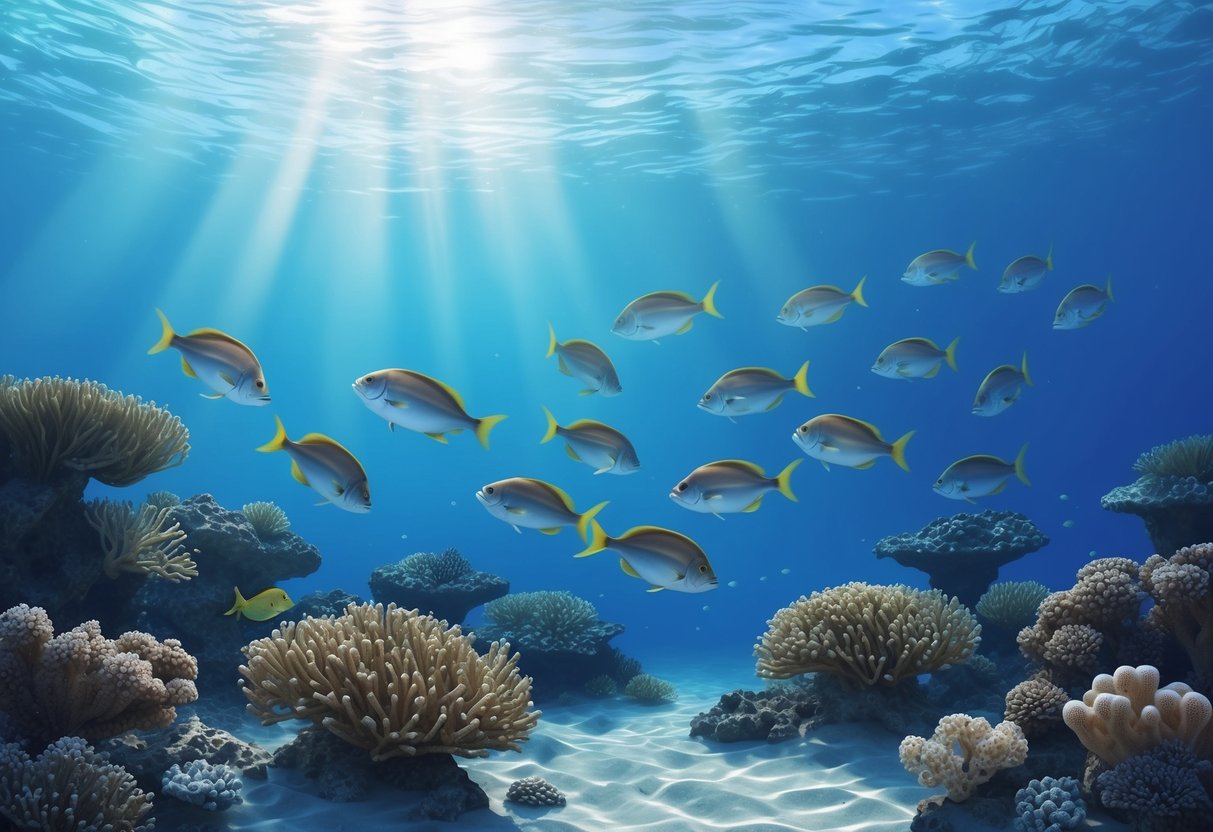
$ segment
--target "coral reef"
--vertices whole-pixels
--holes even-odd
[[[624,695],[640,703],[652,705],[669,703],[677,700],[677,691],[671,683],[651,675],[642,673],[632,678],[625,686]]]
[[[120,767],[110,764],[79,737],[66,737],[54,741],[33,761],[18,744],[0,745],[0,816],[8,821],[14,829],[57,830],[145,832],[154,828],[154,821],[148,817],[153,808],[152,795],[139,789],[131,776]]]
[[[1045,546],[1050,541],[1027,517],[1017,512],[986,510],[976,514],[960,513],[953,516],[937,518],[917,532],[894,535],[879,540],[874,549],[877,558],[891,557],[901,565],[921,570],[929,575],[931,587],[958,598],[967,605],[974,605],[996,578],[1001,567]]]
[[[1115,488],[1101,499],[1101,506],[1110,511],[1134,514],[1142,518],[1156,552],[1166,556],[1183,547],[1213,540],[1213,436],[1194,436],[1149,450],[1141,455],[1133,467],[1142,475],[1132,484]]]
[[[1017,817],[1015,827],[1018,832],[1057,832],[1078,828],[1086,820],[1086,806],[1080,795],[1079,781],[1071,777],[1053,778],[1032,779],[1027,787],[1020,789],[1015,796]]]
[[[566,796],[545,780],[539,777],[528,777],[511,782],[504,801],[534,806],[566,806]]]
[[[462,623],[471,609],[506,595],[509,589],[509,582],[498,576],[475,570],[457,550],[450,548],[441,554],[417,553],[396,563],[378,567],[372,572],[369,582],[374,602],[383,604],[392,603],[403,608],[415,608],[455,624]]]
[[[271,755],[259,746],[245,742],[225,731],[205,724],[196,715],[164,728],[152,731],[129,732],[98,743],[97,750],[128,771],[144,789],[150,791],[160,787],[162,774],[173,766],[186,766],[195,761],[202,761],[212,765],[223,765],[240,771],[245,778],[266,779],[266,767],[271,761]]]
[[[88,621],[55,637],[52,622],[41,608],[18,605],[0,615],[0,707],[13,721],[19,734],[31,742],[43,742],[72,734],[95,740],[135,729],[155,729],[169,724],[176,718],[176,707],[196,700],[197,662],[172,638],[161,642],[146,633],[128,632],[113,640],[103,637],[97,621]]]
[[[173,507],[179,505],[181,501],[180,497],[175,493],[165,490],[157,490],[148,493],[144,501],[145,504],[159,508]]]
[[[929,787],[943,786],[949,799],[958,802],[968,799],[978,786],[990,780],[999,770],[1021,765],[1027,756],[1028,745],[1019,726],[1004,721],[993,728],[985,718],[974,718],[966,714],[952,714],[941,719],[932,737],[907,736],[899,747],[900,760],[909,773],[916,775],[920,784]],[[953,753],[954,746],[960,750],[959,754]]]
[[[187,764],[184,769],[176,763],[164,773],[162,780],[162,794],[209,811],[223,811],[243,801],[239,793],[243,787],[243,782],[238,771],[224,764],[212,765],[201,760],[196,760]]]
[[[594,677],[586,682],[585,689],[586,693],[591,696],[597,698],[607,698],[616,694],[618,690],[618,686],[614,680],[608,675],[603,674]]]
[[[493,642],[484,657],[477,653],[468,637],[438,619],[389,606],[350,606],[340,618],[303,619],[247,646],[248,663],[240,668],[250,712],[267,725],[289,719],[309,720],[365,751],[375,760],[427,753],[443,753],[471,757],[486,756],[489,750],[519,750],[540,715],[530,708],[531,679],[517,673],[518,653],[510,657],[508,644]]]
[[[1096,786],[1100,800],[1106,807],[1127,810],[1139,817],[1134,829],[1172,829],[1176,832],[1196,832],[1213,828],[1213,804],[1200,778],[1213,772],[1213,762],[1199,760],[1188,746],[1178,740],[1169,740],[1143,753],[1127,758],[1097,777]],[[1170,819],[1171,823],[1158,823],[1158,819]]]
[[[1146,626],[1167,632],[1182,646],[1191,661],[1199,685],[1213,693],[1213,543],[1203,544],[1181,548],[1168,558],[1156,554],[1147,559],[1140,569],[1141,585],[1155,603],[1146,618]]]
[[[1069,698],[1065,690],[1043,678],[1033,678],[1018,684],[1006,693],[1004,719],[1019,725],[1027,738],[1041,736],[1049,732],[1062,722],[1062,710]]]
[[[718,704],[693,718],[690,725],[690,737],[700,736],[719,742],[754,740],[780,741],[801,736],[820,721],[818,715],[820,700],[806,689],[788,686],[777,690],[757,691],[736,690],[722,695]]]
[[[993,583],[979,599],[974,609],[981,617],[1003,629],[1014,633],[1033,623],[1036,618],[1039,605],[1050,592],[1048,587],[1036,581],[1009,581]]]
[[[106,576],[113,579],[126,572],[142,575],[151,574],[171,582],[187,580],[197,576],[197,567],[184,543],[186,535],[171,518],[171,507],[157,508],[146,503],[136,512],[129,502],[115,502],[107,499],[90,502],[85,509],[86,520],[99,533],[101,546],[104,555],[102,566]]]
[[[290,527],[290,523],[285,511],[272,502],[259,501],[245,504],[241,510],[257,537],[261,540],[269,540],[279,537],[288,531]]]
[[[836,674],[855,688],[896,685],[904,679],[968,660],[980,641],[981,629],[973,615],[956,598],[948,599],[940,590],[920,591],[903,585],[883,586],[854,582],[812,594],[777,612],[768,623],[769,629],[755,649],[758,676],[782,680],[803,673],[821,671]]]

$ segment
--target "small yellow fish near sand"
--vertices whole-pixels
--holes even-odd
[[[308,433],[296,442],[288,438],[281,419],[275,415],[277,430],[273,439],[255,450],[267,453],[284,450],[291,459],[291,474],[296,481],[311,488],[324,499],[318,505],[329,503],[352,513],[365,513],[370,511],[371,503],[368,479],[364,469],[354,455],[330,437],[317,433]]]
[[[544,406],[543,411],[547,420],[547,430],[539,443],[545,443],[558,436],[564,439],[568,456],[595,469],[594,474],[605,474],[628,475],[636,472],[641,468],[637,454],[631,442],[619,431],[603,423],[588,419],[578,420],[566,426],[560,426],[551,412]]]
[[[614,396],[620,394],[622,390],[615,367],[603,350],[590,341],[581,339],[571,339],[564,342],[558,342],[553,326],[549,322],[549,345],[546,357],[557,356],[559,369],[564,374],[578,379],[588,386],[579,392],[581,396],[599,393],[605,396]]]
[[[612,329],[613,333],[628,340],[657,342],[659,338],[669,335],[681,335],[691,330],[694,316],[703,312],[718,318],[724,318],[715,305],[715,294],[719,284],[717,280],[710,287],[702,300],[697,301],[686,293],[670,291],[653,292],[628,303],[616,319]]]
[[[998,366],[988,374],[979,387],[972,408],[972,414],[989,417],[1002,413],[1016,401],[1022,392],[1024,386],[1035,386],[1028,372],[1025,352],[1022,358],[1020,368],[1007,364]]]
[[[592,539],[588,547],[574,557],[582,558],[610,549],[620,556],[620,567],[627,574],[650,583],[649,593],[665,589],[689,593],[705,592],[717,588],[718,581],[705,553],[694,541],[682,534],[656,526],[639,526],[631,528],[617,538],[609,537],[595,519],[591,524]]]
[[[402,369],[384,369],[360,377],[351,386],[369,409],[386,420],[392,430],[397,425],[412,431],[422,433],[442,443],[447,443],[446,434],[458,433],[465,429],[472,429],[485,450],[489,449],[489,432],[507,416],[495,415],[478,418],[470,416],[459,393],[445,383],[418,372]]]
[[[730,371],[718,379],[700,399],[698,407],[712,414],[730,418],[773,410],[781,403],[786,393],[793,390],[807,397],[815,397],[807,383],[807,373],[810,362],[806,360],[792,378],[785,378],[773,369],[762,367],[745,367]]]
[[[241,405],[262,406],[270,402],[269,391],[260,362],[246,345],[227,334],[215,329],[198,329],[184,336],[175,333],[165,315],[160,309],[155,309],[163,328],[159,341],[148,350],[148,354],[155,354],[172,347],[181,353],[181,368],[185,375],[200,380],[215,393],[210,395],[202,394],[204,398],[213,399],[227,398]]]
[[[768,477],[762,468],[751,462],[740,460],[721,460],[698,467],[672,489],[669,496],[679,505],[691,511],[712,514],[722,519],[724,513],[753,512],[759,509],[765,495],[771,491],[777,491],[789,500],[798,501],[790,486],[791,474],[804,459],[796,459],[788,465],[774,478]]]
[[[1024,459],[1028,445],[1024,444],[1012,464],[998,457],[987,455],[976,455],[967,457],[952,464],[942,473],[933,486],[935,492],[947,498],[974,502],[974,498],[997,494],[1003,490],[1011,476],[1015,476],[1025,485],[1031,485],[1024,469]]]
[[[965,254],[945,249],[930,251],[915,258],[908,266],[901,279],[906,283],[913,286],[928,286],[939,285],[959,279],[961,269],[966,266],[972,270],[977,268],[973,258],[975,240],[968,248]]]
[[[235,601],[233,605],[224,615],[235,615],[238,620],[242,617],[258,622],[265,621],[278,617],[296,605],[284,590],[277,588],[270,588],[258,593],[249,599],[245,599],[238,588],[235,588]]]
[[[1034,255],[1023,256],[1010,263],[1005,269],[998,288],[999,292],[1011,294],[1025,292],[1033,289],[1040,285],[1048,271],[1053,270],[1052,252],[1053,248],[1051,244],[1044,260]]]
[[[779,323],[804,330],[811,326],[829,324],[838,321],[852,302],[864,307],[868,306],[863,294],[863,287],[866,281],[865,275],[859,281],[854,290],[848,293],[836,286],[828,285],[815,286],[800,291],[790,297],[781,309],[776,319]]]
[[[1073,330],[1085,327],[1104,314],[1108,303],[1115,301],[1112,291],[1110,275],[1103,289],[1091,284],[1083,284],[1070,291],[1061,302],[1056,311],[1052,328],[1056,330]]]
[[[941,365],[945,363],[955,372],[957,369],[955,354],[959,338],[954,339],[946,349],[942,349],[931,339],[914,337],[898,341],[885,348],[876,359],[870,371],[887,378],[909,380],[924,378],[933,378],[939,373]]]
[[[820,461],[827,470],[833,464],[860,469],[871,468],[879,457],[888,456],[903,470],[909,471],[905,456],[905,447],[916,431],[909,431],[893,443],[885,442],[880,431],[872,424],[840,414],[822,414],[802,424],[793,434],[794,441],[807,455]]]
[[[606,501],[599,503],[583,513],[577,512],[570,496],[558,487],[538,479],[515,477],[487,484],[475,494],[476,498],[492,516],[504,521],[520,533],[522,527],[536,529],[545,534],[557,534],[564,526],[575,526],[583,540],[587,540],[587,527],[595,515],[608,505]]]

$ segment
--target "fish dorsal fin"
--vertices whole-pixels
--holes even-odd
[[[1011,463],[992,455],[979,454],[969,456],[957,461],[954,466],[969,462],[987,462],[996,463],[1003,466],[1011,467]]]
[[[183,353],[181,357],[181,369],[186,376],[197,379],[198,377],[196,373],[190,365]]]
[[[690,538],[682,534],[666,528],[650,525],[643,525],[630,528],[615,540],[628,540],[641,535],[646,534],[656,533],[667,536],[678,538],[693,546],[698,550],[700,547]]]
[[[692,318],[686,321],[676,332],[675,334],[678,335],[684,334],[692,329],[694,321],[694,319]]]
[[[684,301],[690,304],[697,304],[697,301],[687,293],[678,291],[666,290],[649,293],[636,300],[636,302],[650,298],[656,298],[675,299]]]
[[[557,534],[561,531],[560,527],[551,527],[549,528],[542,528],[538,530],[545,535],[553,535]]]
[[[251,354],[253,352],[244,343],[224,332],[213,328],[202,328],[191,331],[186,337],[194,337],[218,339],[237,345]]]
[[[460,394],[453,388],[444,382],[435,378],[419,373],[417,373],[418,376],[427,380],[448,394],[460,408],[466,412],[466,406]]]
[[[849,295],[850,293],[835,285],[827,285],[820,285],[812,287],[806,291],[820,290],[831,291],[841,295]]]
[[[636,578],[641,578],[640,574],[636,571],[626,559],[620,558],[619,563],[622,571],[629,576]]]
[[[760,508],[763,498],[764,497],[760,496],[741,510],[744,513],[750,513],[756,511]]]
[[[557,486],[541,481],[537,481],[540,482],[559,498],[570,513],[575,513],[574,502],[567,492]]]
[[[861,425],[872,432],[879,441],[884,441],[880,430],[873,424],[856,418],[843,415],[840,415],[841,418],[856,424]]]
[[[919,344],[931,347],[931,348],[943,352],[934,341],[928,338],[922,337],[910,337],[896,343],[905,344]]]
[[[306,486],[310,486],[310,484],[302,470],[296,462],[292,459],[291,464],[291,473],[293,478],[298,482]]]
[[[565,448],[566,450],[566,454],[572,459],[579,462],[582,461],[580,457],[570,444],[566,444]]]
[[[617,431],[604,423],[590,419],[579,419],[566,426],[564,430],[568,431],[589,428],[594,428],[605,429],[615,433]]]
[[[764,478],[766,477],[765,471],[761,467],[754,463],[745,460],[731,459],[721,460],[713,464],[717,466],[725,467],[748,472]]]
[[[775,379],[785,381],[789,381],[777,371],[767,367],[750,366],[737,368],[727,373],[718,380],[717,384],[727,379],[747,374],[762,375]]]
[[[317,433],[308,433],[298,440],[296,444],[325,445],[337,448],[350,455],[353,456],[347,449],[335,440],[323,434]]]

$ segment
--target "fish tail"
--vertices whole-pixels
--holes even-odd
[[[790,480],[792,472],[803,462],[803,458],[794,460],[789,464],[778,474],[776,479],[777,485],[777,490],[784,496],[791,501],[798,502],[798,499],[792,490]]]
[[[866,281],[866,274],[860,280],[851,294],[852,299],[861,306],[868,307],[868,304],[865,299],[862,291]]]
[[[1047,270],[1052,271],[1054,267],[1052,258],[1053,246],[1053,242],[1051,241],[1045,260]]]
[[[545,415],[547,422],[547,426],[546,431],[540,442],[542,444],[546,443],[553,439],[557,434],[559,426],[557,421],[554,416],[546,406],[541,406]]]
[[[1021,370],[1025,383],[1029,386],[1034,386],[1034,383],[1029,373],[1027,363],[1026,352],[1025,350],[1021,362]]]
[[[720,313],[715,304],[715,294],[719,284],[719,280],[712,284],[702,300],[700,304],[705,312],[717,318],[725,317]]]
[[[596,520],[591,519],[590,523],[591,539],[587,548],[573,557],[582,558],[590,556],[607,549],[610,539],[601,526]]]
[[[1014,469],[1016,477],[1024,484],[1030,486],[1031,484],[1024,467],[1024,462],[1026,451],[1029,443],[1025,443],[1020,450],[1014,461]]]
[[[965,262],[968,267],[974,270],[978,269],[973,258],[976,241],[973,241],[968,248],[965,255]]]
[[[558,343],[553,325],[549,321],[549,340],[548,349],[545,357],[550,357],[556,353],[558,345]]]
[[[807,397],[815,397],[815,395],[808,386],[807,379],[807,372],[811,361],[806,360],[802,365],[794,376],[793,380],[796,391]]]
[[[909,431],[893,443],[891,451],[891,456],[894,462],[905,471],[910,472],[905,456],[905,447],[916,431]]]
[[[279,416],[275,415],[276,429],[276,433],[271,441],[255,449],[258,451],[266,453],[282,450],[285,446],[288,440],[284,426]]]
[[[958,371],[955,356],[956,349],[959,341],[959,337],[957,337],[949,344],[945,351],[945,360],[949,367],[954,371]]]
[[[482,446],[487,450],[489,449],[489,435],[492,429],[499,423],[507,418],[507,415],[492,415],[476,420],[475,435]]]
[[[577,523],[577,530],[583,541],[587,541],[589,528],[590,523],[599,512],[608,505],[609,501],[603,501],[588,510],[579,516]]]
[[[165,314],[158,308],[155,309],[162,325],[162,334],[159,340],[148,350],[147,354],[155,354],[163,351],[171,346],[175,334]]]
[[[1112,292],[1111,279],[1110,273],[1106,281],[1105,289],[1105,293],[1109,301],[1116,301]]]
[[[239,618],[241,614],[241,611],[246,604],[246,600],[242,595],[238,587],[234,587],[235,599],[233,606],[229,610],[224,613],[225,616],[235,614]]]

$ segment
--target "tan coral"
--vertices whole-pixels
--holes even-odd
[[[104,557],[103,568],[107,577],[114,579],[125,573],[145,575],[151,574],[172,582],[187,580],[199,574],[191,552],[185,546],[186,533],[180,529],[180,523],[172,521],[172,508],[144,504],[136,513],[129,502],[117,502],[106,499],[89,503],[85,510],[86,521],[98,532]]]
[[[1063,719],[1087,749],[1111,766],[1156,747],[1165,740],[1177,739],[1195,749],[1202,732],[1209,724],[1213,709],[1207,697],[1178,682],[1159,688],[1159,671],[1151,665],[1135,667],[1120,666],[1113,675],[1099,674],[1081,700],[1071,700],[1063,707]]]
[[[967,661],[979,645],[981,628],[970,611],[961,603],[937,590],[921,591],[902,585],[884,586],[855,582],[811,594],[778,611],[768,623],[768,630],[754,649],[759,677],[783,679],[810,672],[829,672],[851,687],[892,686],[909,677]]]
[[[907,736],[899,746],[899,757],[906,770],[917,777],[920,784],[929,787],[945,787],[948,798],[958,802],[968,799],[978,786],[988,781],[1000,770],[1022,764],[1027,755],[1028,744],[1020,727],[1012,722],[1003,722],[993,727],[985,718],[975,718],[965,714],[952,714],[941,719],[932,737]],[[961,753],[953,753],[956,747]]]
[[[531,709],[531,680],[517,671],[518,653],[510,655],[508,643],[493,642],[483,657],[459,628],[413,610],[350,604],[343,615],[333,618],[304,618],[246,646],[247,664],[240,668],[250,712],[267,725],[288,719],[312,720],[353,745],[367,749],[374,760],[428,753],[446,753],[469,757],[485,757],[490,750],[520,750],[518,743],[525,740],[541,714]]]
[[[1033,678],[1020,683],[1006,693],[1004,719],[1019,725],[1027,737],[1039,736],[1048,732],[1060,722],[1062,709],[1069,698],[1065,690],[1043,678]]]
[[[1153,554],[1141,568],[1142,584],[1155,603],[1151,616],[1153,623],[1162,625],[1185,649],[1201,683],[1213,687],[1213,542],[1179,549],[1169,559]]]

